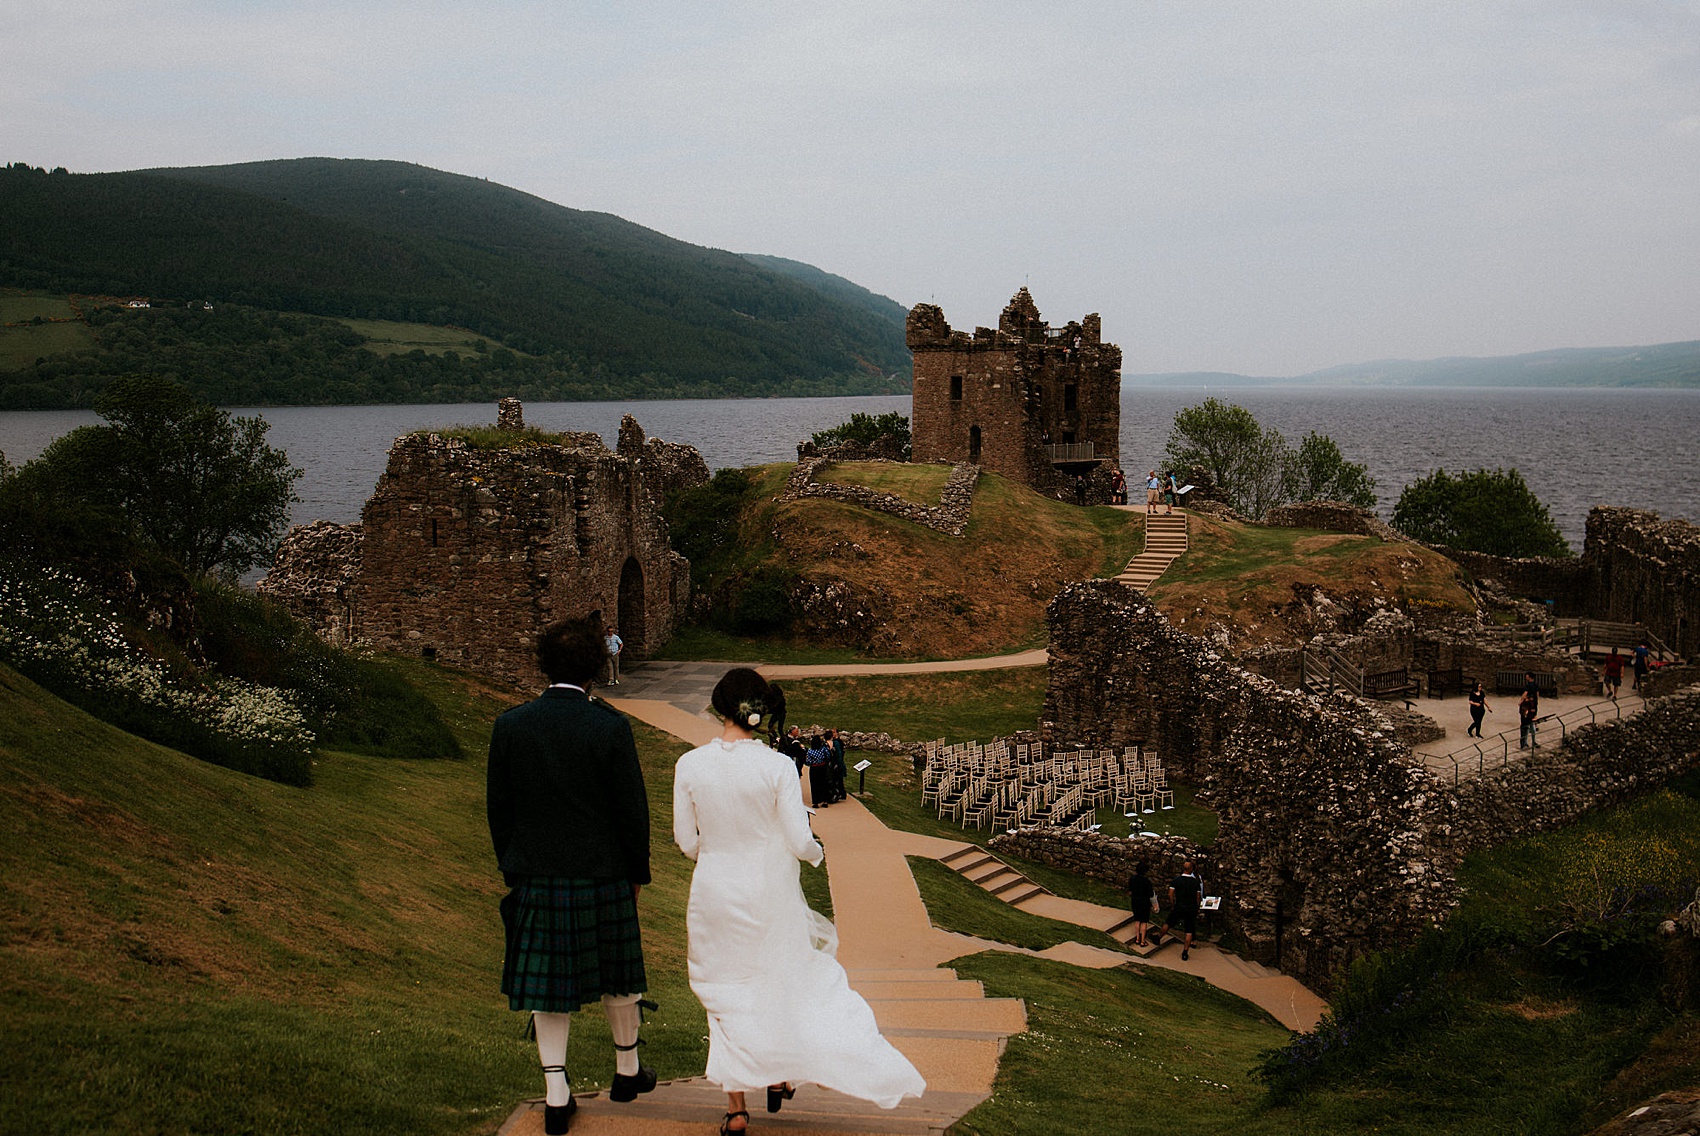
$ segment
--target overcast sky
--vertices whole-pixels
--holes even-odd
[[[1700,339],[1700,0],[1470,0],[1463,2],[888,3],[884,1],[615,4],[334,0],[29,4],[0,5],[0,159],[88,172],[310,156],[400,159],[496,181],[575,208],[607,211],[693,243],[804,260],[905,303],[938,302],[954,327],[989,324],[1024,282],[1054,324],[1098,310],[1130,373],[1199,369],[1288,376],[1339,363]]]

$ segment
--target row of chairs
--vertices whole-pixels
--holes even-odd
[[[1096,811],[1111,807],[1130,817],[1174,807],[1174,795],[1157,754],[1132,745],[1119,752],[1108,749],[1056,750],[1047,755],[1041,744],[994,739],[989,743],[945,744],[942,739],[926,743],[922,782],[922,804],[965,828],[1006,830],[1038,824],[1091,829]]]

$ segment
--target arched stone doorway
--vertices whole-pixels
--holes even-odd
[[[647,646],[644,582],[642,567],[634,557],[628,557],[621,569],[618,594],[617,617],[617,631],[629,649],[645,650]]]
[[[976,464],[980,463],[982,451],[982,432],[978,424],[970,427],[969,436],[969,443],[968,462]]]

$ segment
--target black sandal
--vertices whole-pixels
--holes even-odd
[[[725,1118],[719,1130],[720,1136],[734,1136],[738,1133],[747,1132],[750,1117],[748,1112],[744,1110],[725,1113]],[[746,1125],[741,1128],[731,1128],[731,1121],[737,1117],[743,1117],[746,1121]]]
[[[795,1097],[796,1088],[787,1082],[778,1087],[771,1086],[767,1087],[767,1098],[766,1105],[768,1113],[778,1113],[781,1109],[783,1102]]]

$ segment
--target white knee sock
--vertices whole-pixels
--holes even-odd
[[[533,1012],[533,1020],[540,1062],[546,1069],[554,1066],[558,1071],[545,1071],[546,1093],[546,1104],[557,1107],[566,1105],[572,1096],[564,1068],[570,1027],[570,1014],[555,1012]]]
[[[603,995],[601,999],[609,1025],[613,1041],[617,1048],[616,1053],[616,1073],[625,1076],[635,1075],[639,1072],[640,1064],[635,1046],[638,1038],[641,1015],[638,1003],[640,994]]]

